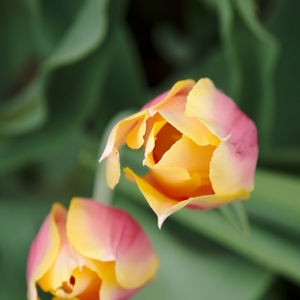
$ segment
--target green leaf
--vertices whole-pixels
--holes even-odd
[[[270,146],[272,139],[272,135],[275,123],[275,114],[276,106],[273,79],[275,68],[278,60],[279,50],[279,44],[275,37],[270,34],[259,22],[256,15],[256,11],[255,2],[252,0],[234,0],[235,5],[248,30],[255,36],[256,44],[254,40],[252,43],[251,51],[257,52],[256,61],[257,59],[258,66],[257,70],[261,81],[261,89],[260,87],[261,100],[259,103],[259,110],[257,110],[258,120],[258,126],[260,133],[261,144],[267,147]]]
[[[40,127],[44,124],[46,117],[45,90],[45,86],[48,78],[49,72],[56,68],[78,61],[95,50],[104,39],[107,29],[107,13],[108,0],[89,0],[84,3],[83,7],[79,12],[77,17],[64,36],[62,40],[51,55],[43,62],[39,72],[25,91],[21,93],[13,100],[7,101],[9,104],[1,110],[0,121],[0,133],[11,134],[20,134],[29,132]]]
[[[104,93],[103,97],[110,99],[110,105],[106,107],[110,110],[110,114],[114,114],[121,109],[127,109],[134,106],[139,108],[144,105],[145,101],[147,100],[146,89],[146,81],[144,71],[143,71],[140,59],[140,55],[137,50],[134,40],[126,24],[124,24],[113,31],[113,39],[111,48],[112,62],[106,79]]]
[[[34,43],[35,51],[39,57],[46,57],[49,52],[51,48],[51,43],[49,37],[49,28],[45,29],[44,25],[42,13],[42,5],[41,1],[37,0],[32,0],[24,2],[27,11],[29,23],[29,27],[31,32],[33,43]]]
[[[104,39],[107,28],[107,12],[108,0],[89,0],[84,2],[82,9],[79,12],[75,20],[57,47],[44,64],[44,68],[47,70],[60,66],[75,62],[93,51]]]
[[[53,108],[52,108],[54,119],[50,119],[47,123],[45,127],[28,136],[25,136],[13,139],[2,140],[2,144],[0,150],[0,173],[4,173],[21,165],[34,161],[42,160],[46,155],[60,148],[68,143],[69,139],[72,139],[72,135],[76,135],[79,127],[98,103],[100,90],[102,89],[104,82],[103,77],[106,76],[110,61],[109,43],[107,46],[97,52],[86,61],[75,68],[66,69],[62,70],[62,77],[57,76],[55,84],[55,88],[51,96]],[[64,102],[64,110],[61,110],[61,103]],[[62,81],[63,83],[63,88],[58,88]],[[70,86],[67,88],[65,85],[66,80]],[[80,85],[74,83],[80,79]],[[65,79],[69,76],[69,82]]]
[[[299,117],[300,103],[298,95],[300,94],[300,87],[298,78],[300,65],[299,53],[300,45],[300,40],[295,38],[300,30],[299,14],[300,6],[300,2],[296,0],[287,1],[283,0],[277,0],[274,4],[269,17],[266,23],[268,30],[272,32],[277,38],[281,44],[279,61],[276,70],[274,81],[276,97],[276,121],[273,133],[273,145],[283,148],[290,148],[295,147],[295,151],[299,153],[300,141],[299,137],[300,127]],[[288,156],[290,152],[287,152],[284,156]],[[280,165],[281,160],[279,156],[278,160]],[[272,146],[270,152],[274,151]],[[288,169],[291,164],[284,169]]]
[[[231,79],[230,82],[231,86],[227,93],[231,95],[236,102],[239,103],[242,85],[243,75],[241,71],[241,66],[238,57],[236,48],[234,42],[234,11],[232,1],[230,0],[219,1],[217,0],[214,5],[216,5],[219,16],[219,27],[220,33],[222,40],[222,44],[227,62]]]
[[[43,125],[46,120],[47,114],[45,103],[43,87],[43,82],[42,77],[40,80],[36,81],[31,85],[21,94],[3,104],[0,113],[0,135],[13,135],[26,133],[34,129]]]
[[[263,221],[270,226],[271,225],[281,230],[285,230],[287,235],[293,234],[298,237],[300,233],[300,204],[299,200],[300,190],[299,177],[294,177],[268,171],[258,170],[256,174],[255,188],[251,195],[251,199],[245,202],[246,208],[249,213]]]
[[[298,258],[300,254],[298,243],[291,241],[284,236],[279,235],[278,233],[272,232],[258,225],[251,223],[251,233],[247,236],[240,234],[215,211],[205,211],[201,212],[183,210],[172,217],[178,222],[219,243],[240,254],[258,264],[277,273],[287,277],[297,282],[300,282],[300,263]]]
[[[2,198],[0,202],[0,234],[2,241],[0,244],[0,252],[1,258],[0,265],[2,271],[0,275],[0,299],[26,299],[26,283],[25,279],[26,269],[26,261],[30,245],[39,228],[50,209],[52,200],[41,199],[33,201],[28,199],[23,199],[19,201],[15,199],[4,199]]]
[[[28,15],[24,12],[25,2],[18,0],[12,0],[7,2],[0,1],[0,10],[2,13],[0,20],[0,27],[6,30],[1,30],[0,41],[1,46],[0,49],[0,103],[11,94],[12,90],[15,90],[14,82],[18,81],[18,78],[29,70],[32,64],[36,63],[35,56],[35,44],[32,42]]]
[[[292,146],[286,147],[288,146],[284,147],[275,147],[272,149],[262,149],[262,151],[260,151],[259,160],[263,166],[271,167],[272,168],[276,167],[281,169],[290,170],[296,171],[299,176],[300,164],[300,147],[298,146],[294,147]]]
[[[248,220],[247,213],[242,202],[238,201],[226,205],[219,208],[220,210],[232,225],[238,230],[244,233],[245,234],[249,234],[250,230],[249,222]]]
[[[176,27],[166,22],[155,27],[153,35],[154,39],[154,44],[157,50],[162,57],[170,64],[179,66],[188,63],[191,57],[194,55],[193,50],[189,42],[184,35],[179,32]]]

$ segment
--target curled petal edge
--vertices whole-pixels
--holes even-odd
[[[27,273],[28,297],[29,300],[37,300],[38,298],[36,286],[36,282],[44,275],[54,262],[59,252],[60,246],[60,240],[59,231],[56,224],[55,219],[55,214],[66,214],[66,210],[63,206],[58,203],[54,203],[52,207],[50,214],[47,216],[40,229],[30,248],[29,255],[28,254]]]
[[[158,227],[161,228],[166,218],[175,212],[185,207],[195,208],[200,209],[204,209],[215,208],[229,203],[236,200],[244,200],[249,198],[249,192],[245,189],[241,189],[233,194],[219,195],[207,195],[196,197],[190,198],[186,200],[178,201],[171,198],[165,195],[151,184],[150,180],[147,180],[147,177],[141,177],[137,175],[129,168],[125,168],[124,171],[127,178],[128,179],[135,182],[146,199],[148,203],[153,210],[156,214],[158,218]]]

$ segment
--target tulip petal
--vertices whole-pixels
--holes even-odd
[[[183,200],[197,194],[201,188],[202,179],[199,173],[194,173],[190,174],[187,170],[183,168],[173,167],[164,167],[154,166],[150,168],[150,174],[158,184],[163,193],[177,200]]]
[[[144,153],[145,157],[143,164],[146,165],[151,165],[155,164],[154,159],[153,161],[153,156],[148,154],[151,154],[154,148],[157,134],[166,123],[165,119],[161,121],[153,122],[151,130],[149,130],[149,133],[146,139],[145,140],[145,149]]]
[[[38,280],[45,274],[54,262],[58,254],[60,246],[60,242],[59,231],[56,224],[55,220],[55,216],[64,216],[66,212],[65,208],[59,204],[55,203],[52,208],[51,212],[46,218],[39,231],[31,246],[28,257],[27,269],[27,273],[28,295],[29,300],[38,300],[37,291],[35,285]]]
[[[139,290],[143,287],[141,287],[136,289],[125,289],[121,287],[117,284],[113,282],[105,281],[102,284],[100,294],[100,299],[103,300],[124,300],[128,299],[133,295]]]
[[[156,214],[158,218],[158,224],[159,228],[160,228],[164,220],[162,217],[164,213],[180,202],[171,198],[164,194],[158,189],[153,185],[155,184],[151,181],[151,177],[148,175],[141,177],[137,175],[129,168],[125,168],[124,170],[126,178],[130,177],[134,179],[145,198],[150,206]]]
[[[186,80],[184,81],[180,81],[175,84],[165,99],[156,105],[151,108],[159,113],[162,117],[179,131],[190,138],[199,145],[205,145],[209,144],[218,145],[220,141],[217,137],[208,130],[205,125],[200,122],[197,118],[193,117],[187,117],[185,113],[186,107],[187,98],[188,94],[192,91],[195,84],[194,80]]]
[[[120,170],[120,162],[119,151],[116,149],[114,149],[112,153],[107,157],[106,166],[106,181],[108,186],[112,189],[114,189],[114,188],[119,181],[121,173]]]
[[[80,300],[100,300],[99,295],[102,282],[98,275],[93,271],[84,266],[83,267],[77,268],[73,271],[72,275],[73,275],[76,281],[74,285],[74,287],[71,293],[67,294],[67,296],[69,296],[64,298],[65,294],[61,294],[63,299],[76,297]]]
[[[237,192],[233,194],[219,195],[212,194],[195,197],[190,198],[186,200],[178,201],[164,194],[148,174],[141,177],[137,175],[131,170],[129,168],[125,168],[124,170],[126,177],[130,177],[135,180],[136,183],[150,206],[156,214],[158,218],[158,226],[160,229],[162,225],[166,218],[175,212],[185,207],[196,209],[204,209],[215,208],[233,201],[246,199],[249,197],[249,193],[244,189],[242,189]]]
[[[180,139],[175,143],[172,146],[168,151],[166,151],[160,160],[156,165],[158,167],[178,167],[183,168],[191,172],[195,172],[199,173],[204,176],[208,177],[210,160],[216,147],[211,145],[199,146],[190,139],[183,135],[181,139]]]
[[[166,123],[161,129],[156,136],[155,141],[155,147],[154,147],[150,157],[153,156],[153,160],[156,164],[162,158],[166,151],[168,151],[173,145],[175,143],[180,139],[182,138],[182,133],[181,133],[174,127],[170,124]]]
[[[117,149],[125,142],[126,137],[129,133],[140,120],[144,118],[145,114],[145,112],[138,112],[122,120],[115,125],[112,130],[110,134],[105,148],[99,161],[100,162],[110,155],[113,152],[114,148]]]
[[[165,210],[163,214],[159,216],[159,221],[160,227],[165,219],[172,214],[177,211],[185,207],[192,209],[207,209],[216,208],[229,203],[233,201],[240,200],[249,199],[249,193],[246,189],[242,189],[233,194],[219,195],[213,194],[190,198],[186,200],[178,202],[177,204],[171,207],[167,210]]]
[[[91,270],[97,273],[102,282],[101,281],[100,298],[102,300],[124,300],[130,297],[144,286],[134,289],[125,289],[119,285],[116,279],[115,268],[116,264],[114,261],[108,262],[103,262],[90,259],[86,261],[86,266]],[[89,300],[92,298],[87,298]]]
[[[141,118],[134,126],[127,135],[125,140],[129,148],[130,147],[132,149],[139,149],[144,143],[144,137],[146,130],[146,122],[148,118],[148,113],[144,113],[144,118]]]
[[[112,130],[109,137],[104,151],[99,161],[100,162],[110,155],[114,149],[117,149],[124,143],[127,136],[130,135],[128,139],[129,143],[128,147],[133,146],[134,150],[138,145],[142,146],[142,139],[145,132],[144,127],[144,122],[147,120],[148,110],[142,109],[142,110],[122,120],[115,125]],[[165,93],[158,99],[165,99],[156,104],[153,108],[157,109],[161,107],[173,105],[172,104],[173,101],[169,101],[174,95],[182,93],[186,95],[190,91],[194,84],[194,80],[187,80],[183,81],[180,81],[175,84],[166,97],[164,97]],[[135,132],[139,136],[135,141],[133,137]],[[131,130],[134,130],[133,134],[129,134]],[[142,129],[139,128],[142,127]]]
[[[157,96],[153,99],[151,100],[142,107],[140,111],[143,111],[144,110],[152,107],[164,100],[168,95],[170,91],[169,90],[165,92],[164,92],[161,94]]]
[[[115,265],[115,261],[103,261],[86,258],[84,265],[88,267],[88,268],[96,273],[102,281],[107,281],[116,282]]]
[[[58,297],[54,297],[50,300],[65,300],[65,298]],[[77,298],[78,297],[74,297],[71,299],[69,300],[82,300]]]
[[[128,137],[127,141],[129,146],[135,149],[141,147],[144,141],[142,136],[145,134],[146,126],[145,124],[147,117],[144,112],[139,112],[129,117],[124,119],[116,124],[113,128],[110,134],[105,148],[99,161],[100,162],[106,158],[109,158],[106,169],[106,177],[109,187],[113,189],[119,181],[120,175],[120,169],[119,154],[118,149],[121,145],[125,143],[126,137]],[[133,132],[131,135],[131,130]]]
[[[147,237],[141,227],[125,212],[119,209],[107,206],[101,203],[87,199],[74,198],[71,202],[67,219],[67,235],[71,243],[80,254],[91,259],[106,261],[116,261],[116,280],[123,288],[132,289],[139,287],[152,279],[158,266],[158,260]]]
[[[112,190],[119,181],[120,175],[120,165],[118,148],[126,142],[129,147],[133,149],[139,149],[143,144],[146,131],[146,123],[149,117],[149,111],[145,109],[129,117],[122,120],[115,125],[112,130],[103,153],[99,161],[100,162],[106,158],[108,158],[106,169],[106,179],[108,185]],[[194,81],[190,80],[184,80],[176,83],[169,93],[165,96],[166,93],[159,98],[155,100],[156,105],[152,108],[158,108],[162,106],[171,105],[173,101],[168,100],[176,94],[187,93],[189,92],[194,84]],[[152,111],[152,117],[156,113]]]
[[[167,91],[161,94],[150,101],[145,105],[142,107],[141,111],[145,110],[150,108],[157,109],[164,105],[168,104],[170,99],[174,96],[178,94],[183,94],[187,95],[188,93],[192,88],[195,84],[195,81],[190,79],[186,79],[188,80],[183,80],[176,82],[169,92]]]
[[[54,262],[44,275],[40,278],[38,282],[41,288],[45,291],[55,291],[61,288],[63,282],[68,282],[73,271],[75,269],[80,265],[83,265],[83,260],[77,252],[73,249],[68,240],[66,234],[66,222],[67,214],[65,208],[54,211],[53,218],[55,222],[56,227],[59,233],[60,245],[58,253]]]
[[[233,193],[243,188],[249,191],[249,192],[253,190],[254,186],[254,176],[256,165],[257,155],[257,151],[252,151],[250,144],[248,150],[253,153],[247,154],[245,153],[246,149],[243,153],[236,152],[239,151],[229,138],[227,140],[223,141],[220,145],[215,151],[213,155],[211,160],[210,171],[210,179],[215,193],[220,194]]]
[[[257,133],[255,125],[236,105],[231,99],[216,89],[213,83],[208,79],[200,79],[187,98],[186,112],[188,116],[196,117],[200,120],[215,134],[223,141],[213,155],[211,162],[210,171],[211,175],[210,177],[215,192],[221,194],[230,193],[234,193],[243,188],[251,191],[253,188],[254,175],[258,153],[257,138]]]
[[[210,132],[206,126],[198,119],[194,117],[189,117],[185,114],[186,100],[187,95],[179,95],[173,97],[169,105],[156,110],[166,121],[176,128],[176,129],[199,145],[208,145],[210,144],[215,145],[219,145],[220,141],[214,134]]]

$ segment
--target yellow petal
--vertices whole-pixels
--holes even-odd
[[[175,167],[162,167],[154,166],[150,168],[150,173],[163,193],[177,200],[181,200],[189,198],[193,195],[198,192],[201,187],[202,179],[199,173],[194,173],[190,174],[186,169]]]
[[[204,177],[208,177],[209,167],[210,161],[213,153],[216,147],[211,145],[203,146],[199,146],[190,139],[183,135],[182,138],[177,141],[163,156],[156,166],[161,167],[177,167],[185,169],[191,172],[196,172]]]
[[[149,114],[146,110],[144,117],[139,120],[138,121],[130,131],[127,136],[125,140],[128,146],[129,147],[133,149],[139,149],[144,143],[144,137],[146,130],[146,122],[148,118]]]
[[[191,90],[195,84],[195,81],[191,79],[186,79],[188,80],[182,80],[175,83],[168,94],[164,100],[153,106],[150,108],[155,110],[159,109],[163,109],[171,107],[175,104],[176,107],[176,105],[173,100],[175,95],[182,95],[186,97]]]
[[[62,285],[62,282],[67,282],[69,279],[74,269],[78,266],[79,262],[79,257],[75,250],[73,249],[68,240],[66,234],[66,216],[67,216],[65,208],[59,205],[60,209],[55,209],[54,219],[60,238],[60,244],[59,251],[54,263],[52,265],[38,282],[41,288],[45,291],[54,291]]]
[[[114,207],[107,206],[99,202],[88,199],[73,198],[71,202],[68,215],[67,224],[67,231],[69,240],[78,252],[92,261],[97,260],[102,261],[102,265],[95,265],[100,271],[95,271],[109,281],[115,279],[118,284],[124,288],[128,289],[140,287],[153,278],[158,266],[158,259],[143,229],[126,212]],[[113,265],[111,261],[115,261],[115,278],[108,278],[113,274],[109,273]],[[102,269],[103,266],[108,269]]]
[[[116,264],[115,261],[103,261],[91,259],[86,259],[85,265],[91,270],[95,272],[103,282],[104,281],[116,282],[116,278],[115,267]]]
[[[187,98],[186,108],[186,112],[187,116],[191,117],[195,117],[202,121],[209,129],[212,132],[220,138],[224,138],[228,135],[223,132],[223,128],[216,123],[216,117],[222,118],[222,107],[218,107],[215,95],[216,89],[212,81],[207,78],[203,78],[198,81],[189,94]],[[223,114],[223,118],[229,118],[230,116]]]
[[[66,214],[66,209],[59,204],[55,203],[52,207],[51,213],[48,215],[40,229],[37,236],[33,242],[30,249],[28,258],[27,271],[28,297],[31,300],[36,300],[37,298],[36,283],[49,269],[56,259],[59,252],[60,244],[60,240],[59,231],[56,224],[55,217],[57,215],[61,215]]]
[[[152,165],[155,163],[152,155],[150,155],[154,148],[155,144],[157,138],[156,137],[158,133],[161,129],[166,123],[165,119],[161,121],[158,121],[153,124],[152,127],[152,128],[147,138],[146,143],[144,154],[145,156],[144,164],[148,165]]]
[[[101,162],[103,160],[111,154],[114,150],[114,149],[118,149],[121,145],[125,143],[125,140],[130,131],[131,131],[140,120],[144,119],[145,115],[145,111],[143,111],[134,114],[118,122],[113,128],[110,134],[105,148],[99,161]]]
[[[121,145],[125,143],[126,136],[128,137],[127,142],[132,148],[140,147],[143,143],[143,136],[145,132],[146,126],[147,112],[139,112],[129,117],[124,119],[116,124],[113,128],[109,136],[106,146],[102,155],[99,161],[100,162],[107,158],[108,158],[106,169],[106,177],[107,183],[112,190],[119,181],[120,175],[120,169],[119,154],[118,149]],[[133,131],[131,134],[131,129]]]
[[[183,134],[191,139],[199,145],[206,145],[210,144],[215,145],[219,145],[220,141],[200,120],[194,117],[190,117],[186,115],[185,111],[186,107],[187,95],[179,95],[173,97],[169,105],[162,108],[156,110],[162,117],[179,131]]]
[[[119,151],[118,151],[115,149],[113,153],[108,156],[106,163],[106,177],[107,185],[112,189],[114,189],[115,185],[119,182],[120,176],[120,164]]]
[[[194,86],[187,99],[186,114],[192,117],[196,117],[200,120],[214,133],[223,141],[214,153],[211,161],[210,172],[210,176],[211,182],[216,194],[235,193],[241,189],[252,190],[254,185],[254,175],[258,153],[257,137],[257,133],[255,125],[236,105],[230,98],[218,90],[209,79],[202,79]]]
[[[210,171],[210,178],[214,191],[218,194],[234,193],[243,188],[249,191],[249,192],[253,190],[254,186],[253,180],[256,166],[256,154],[243,159],[235,150],[234,147],[230,141],[230,138],[226,138],[215,151],[213,155],[211,160]]]
[[[189,199],[186,204],[193,208],[203,209],[212,208],[218,207],[229,203],[233,201],[241,200],[245,200],[249,198],[249,192],[245,189],[241,188],[243,189],[241,189],[234,193],[228,194],[220,194],[206,195]]]
[[[165,100],[152,107],[152,109],[160,113],[162,117],[175,127],[179,131],[190,138],[199,145],[205,145],[209,144],[218,145],[220,141],[217,137],[212,134],[205,125],[201,123],[198,118],[192,117],[186,114],[186,109],[187,99],[189,94],[194,88],[195,82],[192,80],[187,80],[183,81],[180,81],[175,84],[169,93]]]
[[[128,299],[140,289],[141,288],[133,289],[126,289],[121,287],[121,286],[114,282],[107,281],[103,281],[101,288],[100,295],[100,299],[103,300],[113,300]]]
[[[193,197],[186,200],[181,201],[177,201],[165,195],[154,183],[149,175],[144,176],[140,177],[128,168],[124,169],[126,175],[129,176],[134,177],[137,184],[140,190],[146,199],[148,203],[153,210],[156,214],[158,218],[158,225],[160,229],[166,218],[175,212],[187,206],[191,208],[202,209],[215,208],[233,201],[247,199],[249,195],[248,191],[242,189],[233,194],[219,195],[205,195],[197,197]]]
[[[145,175],[147,176],[140,177],[134,173],[131,169],[127,168],[124,169],[124,170],[126,177],[129,176],[134,177],[137,184],[142,193],[150,206],[156,214],[158,218],[158,225],[160,228],[164,220],[167,216],[164,218],[162,217],[166,211],[167,211],[177,204],[179,202],[165,195],[153,186],[153,185],[150,181],[150,180],[149,176]]]
[[[174,127],[171,124],[167,123],[161,128],[156,137],[155,147],[153,148],[152,157],[156,164],[160,160],[165,153],[167,151],[171,148],[173,144],[177,142],[182,137],[182,133],[181,133]]]

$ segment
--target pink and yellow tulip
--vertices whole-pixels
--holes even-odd
[[[214,208],[236,200],[249,199],[249,192],[254,188],[254,176],[258,154],[257,133],[255,125],[236,105],[230,98],[217,89],[210,79],[201,79],[196,83],[192,80],[186,80],[177,82],[170,91],[164,93],[154,99],[144,106],[141,111],[117,123],[112,130],[100,161],[107,159],[106,177],[108,185],[113,189],[118,182],[120,177],[119,147],[126,143],[131,149],[137,149],[143,146],[144,152],[143,165],[147,166],[149,171],[146,175],[140,177],[128,168],[123,169],[127,178],[136,183],[151,207],[158,216],[159,227],[167,217],[176,211],[184,207],[195,209],[205,209]]]
[[[126,300],[154,278],[158,265],[158,260],[144,231],[127,213],[119,209],[110,207],[90,199],[73,198],[68,212],[62,205],[55,203],[50,213],[46,218],[31,246],[28,258],[27,272],[28,300],[39,300],[36,285],[40,286],[43,291],[52,293],[55,300],[61,299],[86,300]]]

